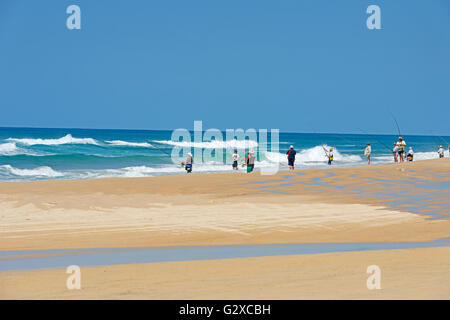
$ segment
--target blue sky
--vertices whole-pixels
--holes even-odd
[[[2,0],[0,6],[0,126],[155,129],[192,128],[194,120],[203,120],[204,128],[278,128],[282,131],[311,132],[313,127],[320,132],[360,133],[359,128],[376,133],[395,133],[396,129],[389,112],[394,113],[404,134],[450,134],[450,0],[414,1],[349,0],[345,1],[255,0],[169,0],[126,1]],[[72,4],[80,5],[82,30],[68,30],[66,26],[66,8]],[[381,7],[381,30],[368,30],[366,26],[366,9],[371,3]]]

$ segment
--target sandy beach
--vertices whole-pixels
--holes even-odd
[[[122,265],[92,267],[82,268],[82,290],[68,290],[65,285],[68,276],[65,269],[51,269],[35,271],[14,271],[0,273],[0,294],[3,299],[217,299],[389,299],[449,299],[450,293],[449,282],[450,248],[441,248],[380,251],[252,258]],[[368,290],[366,284],[368,276],[366,272],[367,266],[377,264],[381,269],[381,290]]]
[[[114,248],[243,244],[396,242],[431,241],[450,237],[450,205],[449,200],[450,158],[399,164],[294,171],[265,176],[259,174],[227,173],[176,175],[145,178],[117,178],[69,181],[11,182],[0,183],[0,251],[96,248]],[[268,257],[105,266],[83,268],[86,286],[77,293],[65,289],[65,269],[0,271],[0,298],[76,298],[101,299],[105,298],[196,299],[208,298],[265,299],[348,298],[353,299],[450,298],[449,277],[449,247]],[[366,267],[372,264],[381,265],[386,274],[383,290],[370,291],[365,287]]]

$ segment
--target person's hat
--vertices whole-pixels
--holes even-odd
[[[294,148],[293,145],[290,145],[290,149],[293,149]]]
[[[193,155],[189,152],[188,151],[187,155],[191,156]]]
[[[442,145],[439,147],[442,148]]]
[[[402,140],[402,137],[400,135],[399,140]]]
[[[253,153],[254,153],[254,150],[252,149],[248,152]]]

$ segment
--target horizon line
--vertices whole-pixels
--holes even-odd
[[[180,128],[170,129],[141,129],[119,128],[91,128],[69,127],[47,127],[17,126],[0,126],[0,129],[41,129],[78,130],[102,130],[131,131],[173,131]],[[281,131],[280,129],[280,133],[289,134],[331,134],[354,135],[359,135],[363,136],[372,135],[399,136],[395,133],[390,134],[388,133],[349,133],[327,132],[310,132],[302,131],[304,132],[286,131]],[[417,134],[403,133],[402,136],[432,136],[441,136],[434,134]],[[217,129],[224,132],[228,129]],[[188,131],[193,132],[194,130],[187,129]],[[201,131],[204,132],[209,129],[207,129]],[[450,137],[446,135],[441,135],[446,137]],[[216,129],[218,128],[209,128],[212,129]],[[236,128],[239,129],[244,129],[242,128]]]

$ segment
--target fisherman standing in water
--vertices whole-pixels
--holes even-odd
[[[369,166],[370,164],[370,162],[371,150],[372,152],[371,148],[370,143],[365,144],[367,145],[367,146],[364,151],[364,154],[367,160]]]
[[[248,153],[246,159],[247,169],[247,173],[251,173],[253,171],[254,167],[255,158],[254,151],[251,149]]]
[[[232,166],[233,170],[238,170],[238,165],[239,155],[237,150],[235,150],[233,156],[232,154],[233,164]]]
[[[444,150],[442,146],[442,144],[438,150],[438,152],[439,158],[443,158],[444,156]]]
[[[327,150],[323,145],[323,149],[325,150],[326,155],[328,159],[328,165],[331,165],[334,158],[333,155],[333,149],[331,146],[329,150]]]
[[[186,161],[181,163],[181,164],[185,166],[185,169],[187,173],[191,173],[192,171],[193,158],[191,153],[190,152],[187,154],[187,158]]]
[[[394,142],[393,154],[394,158],[394,162],[397,163],[398,161],[398,146],[396,142]]]
[[[406,146],[406,142],[403,140],[401,136],[400,136],[398,141],[397,143],[398,149],[399,161],[402,162],[404,161],[404,155],[405,151],[404,150]]]
[[[289,150],[287,151],[288,165],[290,170],[294,170],[294,165],[295,161],[296,151],[294,149],[293,145],[291,145]]]

